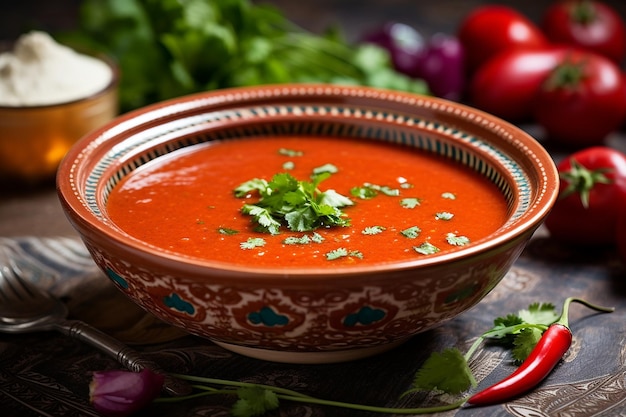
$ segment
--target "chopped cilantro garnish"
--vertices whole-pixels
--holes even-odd
[[[412,227],[402,230],[400,233],[404,236],[408,238],[413,239],[417,238],[420,234],[421,233],[421,229],[417,226],[412,226]]]
[[[304,235],[300,237],[293,236],[285,238],[282,243],[289,245],[296,245],[300,244],[301,245],[313,243],[321,243],[324,239],[319,233],[314,233],[310,236],[308,235]]]
[[[383,232],[386,228],[382,226],[369,226],[371,227],[366,227],[366,228],[362,230],[362,234],[367,235],[375,235]]]
[[[336,260],[345,257],[354,257],[362,259],[363,258],[363,254],[359,251],[349,251],[345,248],[339,248],[326,253],[326,256],[327,260]]]
[[[435,214],[435,218],[439,220],[451,220],[454,216],[454,214],[447,212],[439,212]]]
[[[282,155],[286,156],[293,157],[303,156],[305,154],[301,151],[300,151],[284,148],[280,148],[278,151],[279,154]]]
[[[285,170],[293,170],[295,166],[295,163],[292,161],[288,161],[284,163],[283,162],[282,168]]]
[[[415,251],[421,254],[426,255],[431,255],[436,253],[440,251],[440,249],[428,242],[425,242],[418,246],[413,247]]]
[[[292,236],[288,237],[283,240],[283,243],[289,245],[303,245],[308,244],[312,241],[311,240],[307,235],[302,235],[304,236],[298,237]]]
[[[335,260],[344,257],[348,256],[348,252],[347,249],[343,248],[339,248],[326,253],[326,256],[327,260]]]
[[[463,246],[469,244],[470,242],[469,238],[465,236],[457,236],[457,235],[453,233],[449,233],[446,235],[446,239],[449,244],[456,246]]]
[[[400,188],[405,189],[409,189],[415,187],[412,184],[408,183],[402,183],[400,186]]]
[[[320,191],[318,185],[331,174],[326,172],[313,176],[312,181],[299,181],[287,173],[276,174],[269,183],[261,179],[253,179],[242,184],[235,189],[235,196],[243,197],[255,191],[259,193],[261,199],[255,204],[247,204],[242,207],[242,212],[251,216],[261,231],[277,235],[283,222],[291,230],[296,232],[311,231],[323,226],[348,226],[351,220],[339,209],[354,204],[351,200],[333,190]]]
[[[370,199],[376,196],[377,192],[374,190],[370,188],[366,187],[354,187],[350,190],[350,194],[355,197],[362,199]]]
[[[218,233],[225,235],[234,235],[240,232],[237,231],[237,230],[224,227],[220,227],[216,230],[218,230]]]
[[[405,208],[412,209],[420,205],[421,201],[420,199],[416,198],[404,198],[400,201],[400,205]]]
[[[316,243],[320,243],[325,240],[321,235],[317,233],[313,233],[311,240]]]
[[[246,242],[241,242],[240,245],[241,249],[251,249],[264,246],[267,242],[262,238],[248,238]]]
[[[328,173],[333,174],[338,172],[338,168],[334,165],[329,163],[324,165],[317,167],[313,169],[313,175],[318,175],[324,173]]]

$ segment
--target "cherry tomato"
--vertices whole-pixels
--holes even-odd
[[[599,1],[583,0],[566,0],[553,3],[544,14],[541,26],[548,39],[555,43],[562,43],[577,46],[605,56],[619,64],[623,61],[626,55],[626,28],[623,20],[613,8]]]
[[[490,58],[502,51],[518,47],[533,48],[545,46],[548,42],[541,30],[532,22],[523,15],[510,7],[498,5],[486,5],[477,8],[463,19],[458,30],[458,37],[466,53],[466,61],[469,72],[473,72]]]
[[[495,56],[477,70],[470,80],[468,88],[468,95],[472,105],[497,116],[513,122],[525,121],[532,116],[532,106],[536,92],[548,75],[562,60],[568,49],[564,47],[545,47],[536,50],[514,49],[505,51]]]
[[[626,201],[626,155],[615,149],[601,146],[588,148],[576,152],[567,157],[557,165],[561,178],[559,197],[544,223],[553,238],[569,244],[588,246],[597,245],[613,245],[616,241],[616,229],[621,208]]]
[[[624,100],[624,80],[619,67],[607,58],[587,51],[570,50],[537,91],[532,109],[534,117],[538,124],[544,127],[549,138],[571,147],[581,147],[601,144],[606,136],[621,125],[626,113],[626,104]]]

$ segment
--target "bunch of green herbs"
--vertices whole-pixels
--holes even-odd
[[[313,34],[296,26],[274,7],[254,4],[247,0],[85,0],[82,4],[78,30],[59,37],[67,43],[107,54],[119,64],[121,76],[120,83],[120,107],[123,112],[155,102],[191,93],[231,87],[281,83],[308,83],[312,82],[371,86],[427,94],[427,86],[423,81],[410,78],[395,71],[387,51],[369,44],[352,45],[346,42],[336,30],[323,34]]]

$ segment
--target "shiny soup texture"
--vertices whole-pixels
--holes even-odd
[[[121,230],[139,240],[177,254],[224,263],[258,267],[287,268],[318,267],[338,268],[408,261],[464,248],[496,231],[507,219],[507,205],[503,195],[493,183],[470,169],[442,157],[404,146],[365,140],[316,137],[269,137],[224,140],[199,144],[175,151],[151,161],[130,173],[111,191],[107,203],[108,215]]]

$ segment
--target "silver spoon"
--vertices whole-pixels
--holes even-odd
[[[0,332],[11,333],[22,333],[53,330],[58,331],[65,335],[87,343],[107,354],[129,369],[136,372],[146,368],[165,376],[164,389],[168,394],[175,396],[181,396],[189,394],[192,389],[186,382],[170,376],[157,364],[141,356],[141,354],[112,337],[81,321],[67,319],[68,309],[62,301],[39,289],[21,277],[22,273],[19,268],[4,251],[0,251]]]

